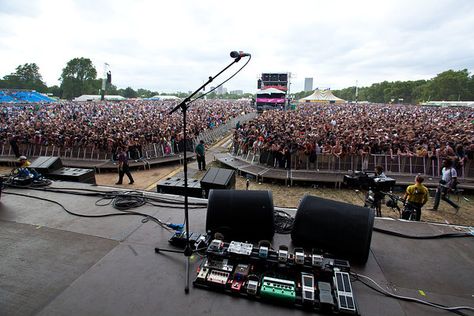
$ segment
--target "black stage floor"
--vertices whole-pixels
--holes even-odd
[[[141,217],[129,216],[98,218],[85,218],[69,215],[56,204],[20,196],[2,194],[0,205],[0,315],[233,315],[309,315],[305,311],[275,306],[191,287],[190,294],[184,294],[185,272],[184,256],[170,253],[155,254],[154,247],[167,247],[171,234],[152,222],[143,223]],[[460,238],[425,240],[410,240],[374,232],[369,260],[365,266],[353,266],[352,270],[371,277],[383,287],[400,295],[410,296],[450,306],[468,305],[474,307],[474,238]],[[444,315],[448,312],[383,296],[356,281],[352,285],[361,315]],[[21,189],[8,189],[5,193],[20,193],[58,201],[71,211],[86,214],[99,214],[116,211],[110,205],[101,207],[95,205],[97,198]],[[417,235],[458,232],[464,228],[435,224],[408,222],[386,219],[376,219],[376,227]],[[166,207],[142,206],[137,211],[153,215],[166,222],[183,223],[183,210]],[[204,233],[206,209],[190,209],[190,230]],[[109,188],[63,182],[56,182],[53,187],[72,187],[81,189],[113,190]],[[291,248],[289,235],[275,235],[273,245],[288,244]],[[191,277],[195,276],[195,268],[202,259],[193,255]]]

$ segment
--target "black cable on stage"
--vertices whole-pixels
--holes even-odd
[[[135,192],[139,194],[143,194],[139,191],[105,191],[89,189],[79,188],[69,188],[65,187],[67,188],[54,189],[56,188],[34,189],[37,190],[48,191],[62,193],[68,193],[70,192],[64,192],[60,190],[66,190],[66,191],[70,190],[75,191],[87,191],[101,193],[119,193],[121,194],[129,192]],[[174,204],[181,205],[179,204],[184,204],[184,202],[178,201],[164,197],[161,197],[147,196],[147,200],[148,199],[165,203]],[[207,206],[207,202],[190,202],[187,204],[194,205],[198,205]]]
[[[373,231],[379,232],[382,233],[389,235],[403,238],[414,239],[434,239],[451,238],[472,237],[474,237],[471,233],[450,233],[435,235],[422,236],[418,236],[408,235],[397,232],[392,231],[383,229],[377,227],[373,227]]]
[[[359,281],[366,286],[377,292],[386,296],[405,301],[412,302],[425,305],[444,310],[455,313],[461,315],[467,315],[460,310],[465,310],[474,311],[474,307],[468,306],[455,306],[451,307],[440,304],[427,301],[412,297],[405,296],[394,294],[383,288],[375,281],[371,278],[367,276],[353,272],[349,272],[355,279],[355,280]],[[366,279],[376,285],[374,286],[364,281],[363,279]]]
[[[62,204],[59,202],[49,199],[30,195],[18,193],[8,192],[3,192],[3,194],[7,194],[14,195],[46,201],[57,205],[61,207],[65,211],[69,214],[80,217],[91,218],[99,218],[117,216],[123,216],[130,215],[141,216],[145,218],[141,222],[146,222],[150,220],[154,221],[160,226],[166,230],[171,231],[168,225],[157,218],[151,215],[143,213],[132,211],[128,211],[122,210],[122,213],[114,213],[102,214],[92,215],[76,213],[69,210]]]
[[[12,185],[8,185],[9,187],[27,189],[46,192],[71,194],[72,195],[88,196],[93,197],[102,197],[96,204],[98,206],[103,206],[108,205],[111,203],[119,209],[124,209],[126,204],[130,203],[130,208],[141,206],[145,204],[149,204],[157,207],[161,207],[181,209],[181,206],[172,206],[175,205],[182,205],[183,202],[168,199],[160,197],[146,196],[143,192],[135,191],[104,191],[88,189],[64,188],[37,188]],[[201,209],[208,205],[206,202],[191,203],[191,209]],[[112,201],[101,205],[100,201],[109,199]],[[118,203],[115,202],[114,199],[118,199]],[[76,192],[78,191],[87,191],[85,192]],[[145,203],[141,203],[143,199]],[[152,203],[157,201],[158,203]],[[164,205],[159,203],[164,203]]]
[[[291,215],[284,211],[280,210],[274,210],[274,218],[275,232],[281,234],[290,234],[293,228],[294,223],[294,219]]]

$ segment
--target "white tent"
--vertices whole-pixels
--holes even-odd
[[[147,99],[148,100],[177,100],[182,99],[178,97],[173,95],[156,95],[152,97]]]
[[[313,102],[317,102],[322,103],[320,102],[337,103],[342,103],[346,102],[346,101],[333,95],[331,90],[327,89],[328,90],[324,90],[316,89],[312,94],[304,98],[297,100],[301,103]]]
[[[286,94],[286,92],[280,90],[275,88],[270,88],[262,90],[257,90],[257,94]]]
[[[101,97],[100,95],[82,95],[72,100],[75,101],[84,102],[87,101],[100,101]],[[109,101],[113,100],[114,101],[124,100],[127,99],[122,96],[118,95],[105,95],[104,98],[105,100]]]

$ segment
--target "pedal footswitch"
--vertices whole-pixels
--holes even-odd
[[[315,299],[314,294],[314,277],[313,275],[308,273],[302,272],[301,275],[302,294],[302,298],[303,304],[313,304]]]

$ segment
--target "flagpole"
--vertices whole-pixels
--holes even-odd
[[[356,106],[358,102],[358,80],[356,80],[356,85],[355,98]]]
[[[101,91],[101,101],[104,101],[105,97],[106,83],[106,69],[108,65],[107,63],[104,63],[103,70],[102,88]]]

